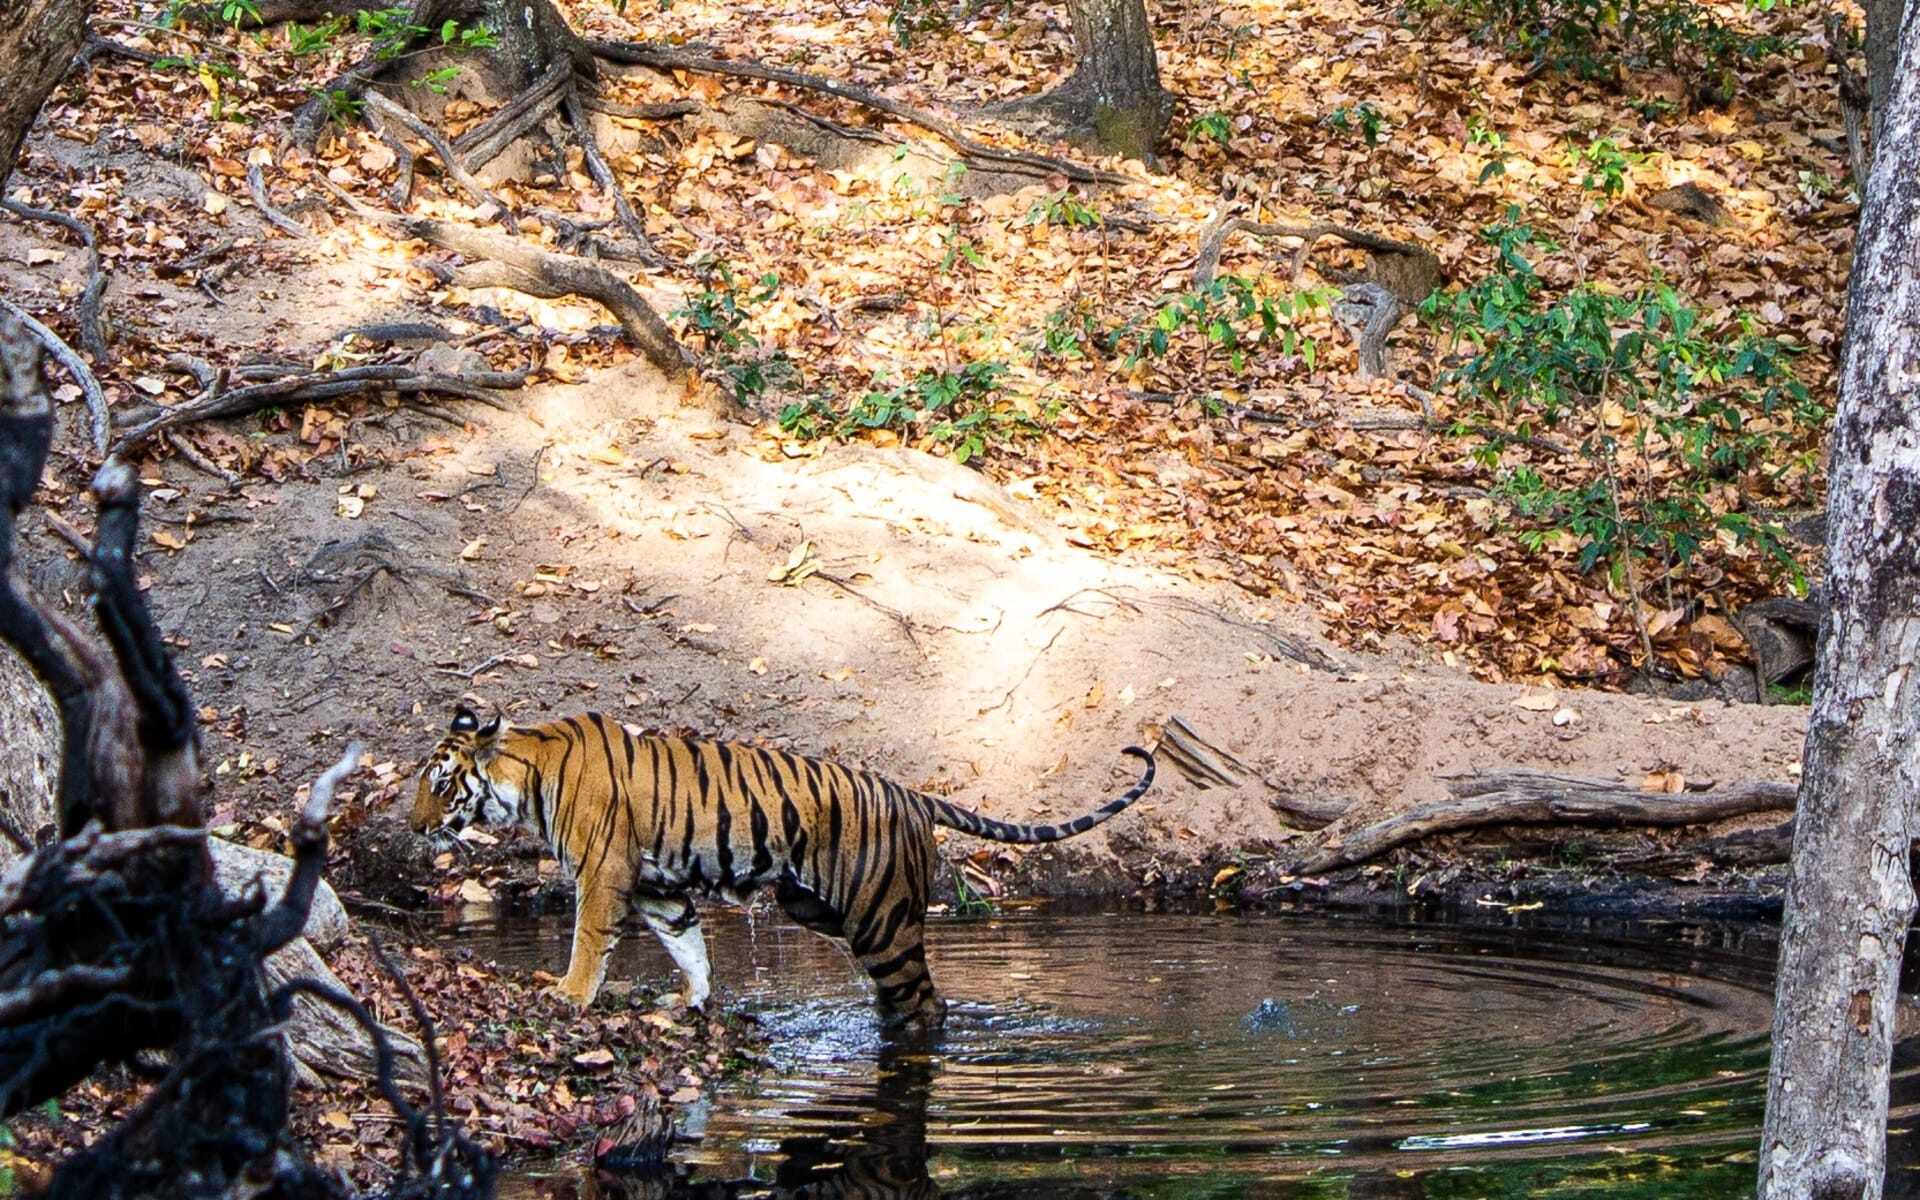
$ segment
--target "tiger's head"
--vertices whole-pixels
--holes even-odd
[[[495,780],[489,768],[498,751],[505,725],[497,713],[484,723],[467,706],[457,708],[445,736],[426,758],[421,770],[409,826],[416,832],[457,833],[472,823],[487,826],[511,825],[519,818],[518,791]]]

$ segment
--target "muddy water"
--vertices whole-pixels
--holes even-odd
[[[757,1013],[772,1047],[768,1069],[719,1087],[709,1106],[692,1113],[682,1179],[632,1188],[562,1169],[516,1177],[508,1196],[1439,1197],[1735,1197],[1749,1195],[1763,1099],[1774,943],[1769,930],[1716,927],[1498,928],[1339,918],[1047,913],[938,921],[930,936],[934,974],[955,1005],[932,1053],[891,1046],[873,1027],[863,979],[830,944],[774,919],[714,914],[708,927],[722,1001]],[[535,919],[463,927],[453,937],[502,963],[561,970],[568,948],[565,922]],[[649,942],[622,946],[611,976],[671,987],[666,957]],[[1909,1045],[1897,1067],[1895,1127],[1920,1120],[1920,1055]],[[1910,1194],[1912,1148],[1897,1136],[1889,1195]]]

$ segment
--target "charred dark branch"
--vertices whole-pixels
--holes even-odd
[[[92,576],[98,620],[119,664],[121,676],[134,701],[137,738],[145,766],[140,803],[148,817],[141,824],[198,825],[200,820],[196,798],[200,788],[195,711],[134,577],[132,553],[138,531],[139,493],[133,470],[117,459],[108,459],[91,484],[99,509],[96,543],[92,556]]]
[[[351,743],[341,758],[315,781],[292,835],[296,860],[281,900],[255,918],[253,936],[267,952],[279,949],[301,933],[325,867],[328,841],[325,822],[338,784],[358,765],[363,752],[360,743]]]
[[[92,786],[87,750],[92,724],[92,698],[76,666],[55,643],[55,634],[36,606],[20,592],[12,566],[17,519],[36,491],[52,439],[53,411],[39,368],[39,348],[24,326],[0,322],[0,639],[13,647],[45,683],[62,719],[63,745],[58,801],[63,834],[76,833],[92,813]]]

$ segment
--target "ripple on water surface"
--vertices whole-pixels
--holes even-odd
[[[1763,930],[1681,926],[1620,932],[1399,924],[1326,916],[1030,915],[935,922],[929,956],[952,1010],[932,1054],[898,1052],[876,1031],[863,978],[831,944],[775,920],[714,914],[708,923],[721,999],[757,1012],[771,1045],[769,1069],[719,1087],[703,1115],[704,1139],[686,1156],[698,1180],[733,1180],[742,1187],[686,1195],[1018,1195],[1358,1197],[1592,1196],[1729,1197],[1750,1194],[1765,1079],[1773,942]],[[462,929],[461,940],[500,960],[558,970],[568,950],[564,923],[524,921]],[[622,947],[613,973],[664,982],[665,956],[647,941]],[[1910,1117],[1916,1073],[1908,1066],[1896,1087],[1896,1105]],[[521,1194],[541,1194],[562,1181],[526,1179]]]

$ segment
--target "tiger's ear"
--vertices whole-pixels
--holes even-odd
[[[485,724],[479,725],[476,731],[478,737],[485,742],[491,742],[498,738],[502,729],[503,721],[500,713],[496,708],[490,718]]]
[[[469,708],[463,705],[456,708],[448,730],[454,733],[470,733],[480,731],[480,724],[476,714]],[[498,722],[496,717],[493,725],[496,730]]]

